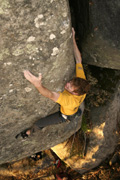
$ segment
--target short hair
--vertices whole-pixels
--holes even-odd
[[[90,85],[88,81],[84,79],[78,77],[74,77],[71,81],[73,86],[75,87],[75,88],[74,92],[78,94],[78,95],[82,95],[88,93],[88,92],[90,89]]]

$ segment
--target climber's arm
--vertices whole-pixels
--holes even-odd
[[[41,95],[42,95],[56,102],[59,97],[60,94],[56,92],[51,91],[43,86],[41,82],[42,76],[43,75],[39,74],[39,77],[37,77],[32,74],[27,70],[25,70],[24,73],[25,78],[30,82],[37,88]]]
[[[81,54],[78,48],[75,38],[75,33],[74,28],[72,28],[73,40],[73,44],[74,54],[76,62],[76,64],[81,63],[82,63],[82,59]]]

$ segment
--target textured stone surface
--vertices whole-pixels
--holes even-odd
[[[119,32],[120,27],[120,23],[119,19],[120,13],[120,1],[118,0],[114,1],[110,0],[110,1],[105,0],[100,1],[98,0],[94,0],[89,3],[89,11],[90,29],[90,33],[87,38],[85,44],[83,48],[85,61],[90,64],[102,67],[105,67],[115,69],[120,69],[120,30]]]
[[[18,142],[15,139],[16,134],[29,127],[39,118],[45,116],[54,110],[55,103],[41,96],[37,91],[23,76],[23,70],[26,69],[30,70],[33,74],[37,75],[41,72],[43,76],[43,85],[52,90],[57,91],[62,90],[65,83],[68,79],[70,79],[75,67],[72,48],[71,32],[71,28],[68,2],[65,0],[53,0],[49,1],[37,0],[15,0],[17,1],[9,0],[0,0],[0,35],[1,39],[0,44],[0,112],[0,153],[1,151],[0,160],[0,164],[8,161],[20,159],[41,149],[45,149],[49,148],[51,143],[55,144],[54,138],[56,130],[50,135],[48,128],[44,134],[42,131],[41,137],[36,140],[25,142],[24,141]],[[50,136],[51,136],[53,142],[46,140],[47,137],[50,141]],[[42,143],[42,134],[45,136]],[[58,137],[57,143],[59,143],[59,139]]]
[[[22,139],[22,137],[20,137],[16,140],[14,137],[2,140],[2,144],[0,160],[1,164],[7,162],[15,161],[26,157],[31,155],[37,152],[47,149],[49,149],[54,146],[62,142],[63,142],[80,129],[82,120],[82,115],[81,117],[77,117],[74,121],[58,124],[60,125],[54,125],[46,127],[39,131],[35,133],[34,134],[34,135],[26,139]],[[83,112],[84,109],[84,104],[81,104],[81,108]]]
[[[88,64],[103,67],[115,69],[120,69],[120,30],[119,32],[120,26],[120,19],[119,21],[120,13],[120,1],[118,0],[115,1],[111,0],[91,0],[93,1],[84,0],[78,1],[80,0],[74,0],[76,1],[68,0],[70,1],[70,5],[73,18],[72,17],[73,24],[76,30],[77,37],[79,38],[78,44],[81,49],[83,57],[83,61]]]
[[[63,159],[69,156],[69,150],[61,145],[61,147],[55,145],[63,142],[78,130],[81,126],[82,119],[77,119],[73,122],[52,126],[45,128],[41,131],[35,133],[34,136],[24,140],[20,139],[16,140],[15,137],[19,132],[31,126],[37,119],[46,115],[58,109],[53,102],[43,97],[41,97],[34,87],[23,78],[23,70],[28,69],[37,76],[40,71],[43,75],[43,84],[50,89],[58,91],[63,89],[63,84],[72,76],[74,69],[74,65],[72,48],[70,20],[68,4],[66,0],[53,0],[47,1],[39,0],[33,0],[29,1],[25,0],[0,0],[0,34],[1,38],[0,45],[0,100],[0,164],[18,160],[33,154],[36,152],[55,146],[54,150],[62,160]],[[119,1],[94,1],[89,3],[90,11],[90,32],[83,46],[83,60],[89,64],[93,64],[99,66],[120,69],[120,65],[119,61],[120,57],[119,46],[119,21],[118,17],[119,11]],[[65,162],[78,172],[82,173],[100,164],[107,156],[109,154],[113,152],[116,144],[117,135],[114,133],[116,128],[116,123],[120,116],[119,111],[120,96],[118,91],[114,97],[114,100],[107,106],[96,110],[92,112],[93,128],[93,132],[90,137],[90,142],[85,159],[73,158],[65,160],[67,161]],[[88,19],[82,22],[82,20],[78,12],[78,20],[81,20],[78,30],[82,31],[81,38],[84,33],[84,27],[88,29]],[[85,0],[78,2],[78,10],[80,5],[84,11],[83,16],[87,14],[85,10],[87,4]],[[55,150],[58,147],[59,152]],[[67,151],[67,155],[63,156]]]
[[[73,169],[77,171],[82,174],[83,173],[92,169],[96,167],[103,161],[111,154],[113,153],[118,142],[119,135],[117,131],[118,129],[118,122],[120,122],[120,83],[119,85],[116,92],[109,103],[103,107],[95,108],[91,111],[92,131],[89,138],[89,142],[87,146],[87,151],[86,155],[83,159],[78,155],[76,155],[70,156],[71,150],[72,149],[68,147],[68,142],[66,141],[54,147],[52,147],[52,149],[61,159]]]

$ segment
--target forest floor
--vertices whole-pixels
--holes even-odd
[[[27,172],[25,172],[25,166],[21,172],[16,170],[11,169],[8,164],[8,168],[6,171],[7,173],[3,175],[0,175],[0,180],[57,180],[56,176],[57,174],[61,176],[59,177],[68,177],[68,180],[120,180],[120,161],[117,159],[111,163],[111,160],[113,156],[112,154],[110,158],[109,156],[100,166],[81,175],[67,166],[64,162],[60,161],[60,164],[57,166],[53,160],[53,162],[50,166],[46,168],[41,170],[40,171],[39,167],[37,171],[27,170]],[[41,160],[35,161],[29,159],[30,165],[32,161],[32,165],[31,168],[36,166],[37,168]],[[120,157],[120,145],[118,145],[116,149],[114,154],[115,154],[117,158],[119,154]],[[24,164],[26,160],[27,164],[28,163],[28,159],[24,160]],[[7,172],[8,170],[9,172],[9,173]]]

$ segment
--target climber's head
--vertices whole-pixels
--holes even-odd
[[[67,83],[66,82],[65,89],[71,93],[71,94],[76,95],[81,95],[85,94],[89,91],[90,87],[90,85],[88,81],[84,79],[78,77],[74,77],[74,78]]]

